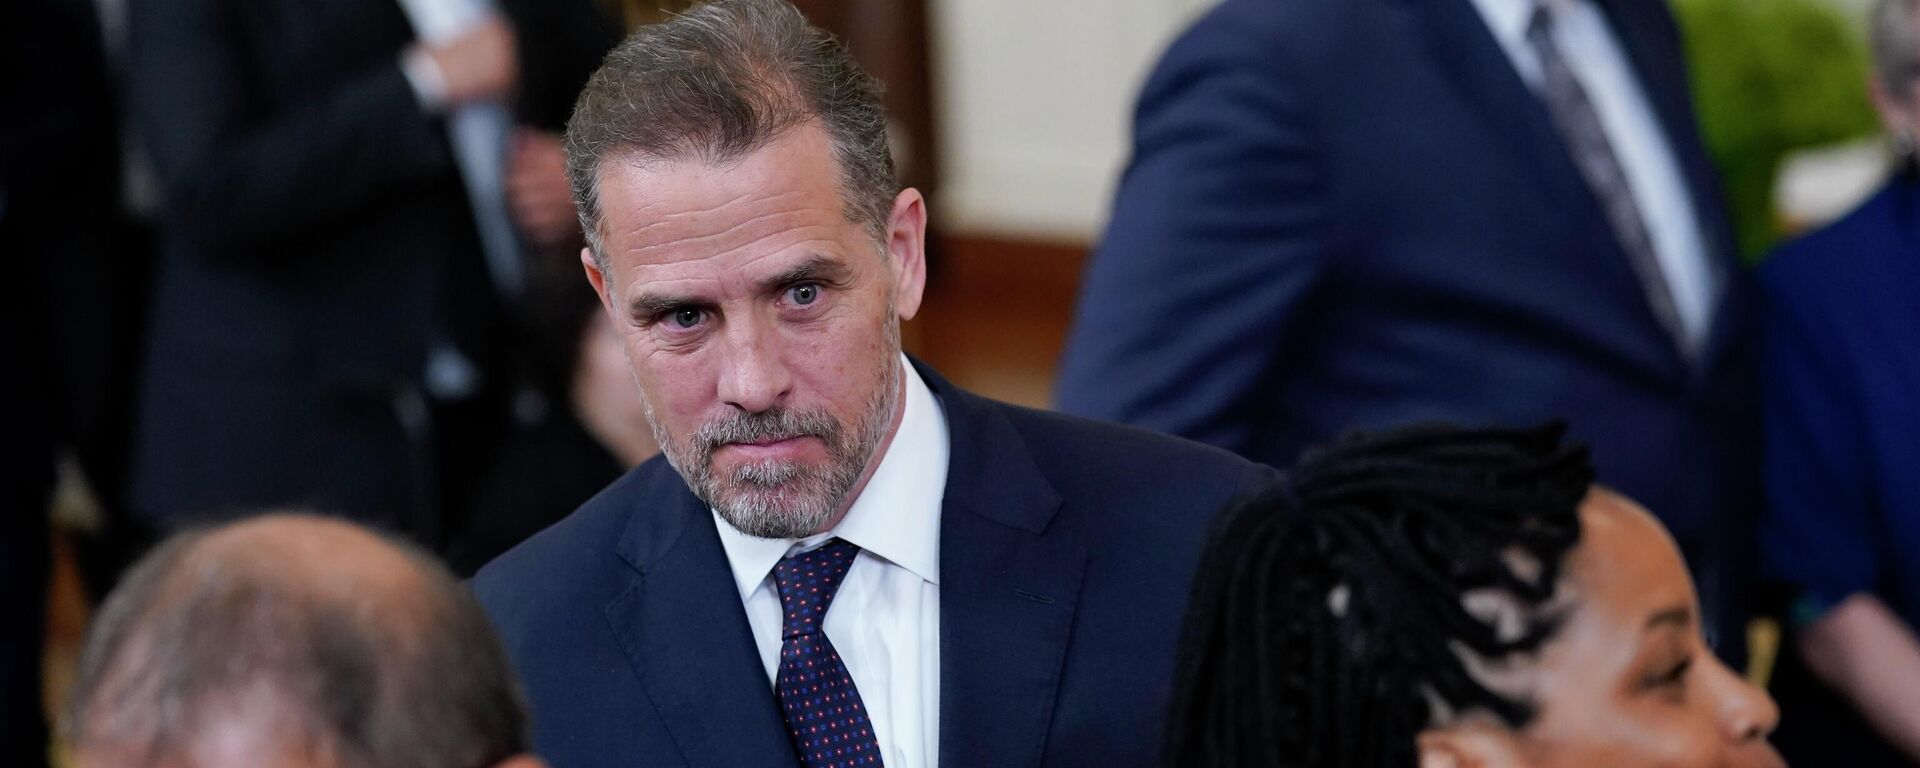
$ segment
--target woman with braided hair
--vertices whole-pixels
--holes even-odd
[[[1553,768],[1738,768],[1785,765],[1765,740],[1779,718],[1774,703],[1719,662],[1704,643],[1693,586],[1675,544],[1654,517],[1630,500],[1596,486],[1585,447],[1564,442],[1561,426],[1482,432],[1435,426],[1350,437],[1307,453],[1285,480],[1224,512],[1203,562],[1181,650],[1164,760],[1170,766],[1280,766],[1304,768]]]

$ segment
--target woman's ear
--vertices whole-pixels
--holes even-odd
[[[1469,722],[1423,731],[1417,738],[1419,768],[1526,768],[1526,762],[1521,759],[1511,731],[1496,724],[1480,722]]]

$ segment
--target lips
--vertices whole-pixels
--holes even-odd
[[[758,441],[728,443],[722,446],[748,459],[767,459],[790,458],[803,448],[805,441],[812,437],[808,434],[790,437],[769,439]]]

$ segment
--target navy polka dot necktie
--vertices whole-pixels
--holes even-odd
[[[845,664],[822,630],[824,617],[859,548],[837,538],[811,551],[786,557],[775,566],[774,575],[784,614],[776,693],[801,764],[807,768],[840,768],[846,766],[882,766],[883,762],[870,719]]]

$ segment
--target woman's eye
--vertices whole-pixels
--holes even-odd
[[[689,329],[697,326],[702,318],[702,311],[694,308],[682,308],[673,312],[671,320],[678,328]]]
[[[1669,688],[1679,686],[1683,686],[1692,667],[1693,660],[1689,658],[1670,668],[1648,679],[1647,684],[1649,688]]]
[[[798,306],[806,306],[812,304],[819,298],[820,290],[819,286],[811,284],[803,284],[789,288],[789,295],[792,302]]]

